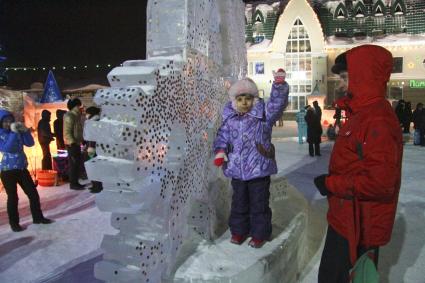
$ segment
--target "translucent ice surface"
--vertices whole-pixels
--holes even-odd
[[[221,118],[222,109],[227,98],[225,87],[226,80],[235,80],[246,74],[246,55],[244,35],[244,3],[240,0],[150,0],[148,4],[147,25],[147,60],[130,60],[113,69],[107,76],[112,87],[97,91],[94,100],[102,109],[101,120],[86,122],[84,135],[87,140],[96,141],[97,157],[87,162],[86,167],[89,179],[104,182],[104,190],[97,196],[96,203],[100,210],[113,212],[112,225],[121,231],[116,235],[106,235],[103,241],[104,261],[96,265],[95,274],[97,278],[110,282],[159,282],[171,278],[177,267],[194,247],[196,238],[211,240],[223,234],[229,209],[228,184],[212,165],[212,143]]]

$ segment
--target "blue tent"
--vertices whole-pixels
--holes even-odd
[[[43,103],[47,103],[59,101],[63,101],[63,99],[58,86],[55,79],[52,71],[50,70],[46,81],[43,94],[40,102]]]

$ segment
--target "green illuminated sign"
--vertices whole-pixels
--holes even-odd
[[[423,80],[410,80],[410,88],[425,88],[425,81]]]

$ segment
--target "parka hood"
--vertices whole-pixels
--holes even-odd
[[[0,109],[0,128],[2,128],[2,122],[4,118],[9,116],[13,118],[14,118],[12,113],[6,110],[2,109]]]
[[[47,110],[43,110],[41,114],[42,119],[46,120],[50,120],[51,116],[51,112]]]
[[[387,83],[390,77],[393,65],[393,60],[392,55],[389,51],[382,47],[374,45],[363,45],[347,51],[348,83],[348,97],[343,98],[343,104],[347,105],[354,113],[361,109],[361,108],[379,101],[385,101]]]

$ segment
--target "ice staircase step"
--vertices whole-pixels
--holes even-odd
[[[114,87],[97,90],[94,98],[94,102],[98,105],[108,105],[130,107],[136,107],[140,108],[143,103],[143,97],[150,96],[154,95],[154,85],[147,84],[145,85],[139,85],[124,87]]]
[[[120,233],[117,235],[105,235],[101,245],[101,248],[106,251],[103,256],[105,260],[119,261],[128,265],[138,266],[142,262],[151,265],[151,268],[155,268],[155,266],[164,264],[167,252],[168,245],[163,244],[167,241],[167,235],[165,234],[151,233],[152,235],[148,233],[144,233],[137,235],[128,235]]]
[[[119,67],[115,67],[107,76],[109,82],[112,87],[121,88],[126,88],[130,86],[149,85],[156,86],[158,81],[161,77],[167,76],[175,72],[181,71],[182,65],[181,63],[172,61],[163,60],[163,64],[152,64],[130,63]]]
[[[135,177],[134,177],[137,173],[137,163],[130,161],[116,158],[97,156],[97,157],[86,162],[85,163],[85,167],[87,174],[90,178],[92,180],[100,181],[108,183],[116,183],[120,182],[125,183],[134,181]]]
[[[272,187],[271,205],[273,212],[273,231],[272,240],[268,242],[261,248],[255,249],[248,246],[249,239],[240,246],[230,243],[230,234],[229,230],[212,244],[206,241],[198,247],[197,252],[190,256],[176,271],[173,282],[184,283],[206,282],[237,283],[256,283],[261,282],[276,283],[280,282],[295,283],[307,261],[306,254],[307,241],[308,205],[305,199],[291,186],[285,186],[283,190],[279,183],[273,182]]]
[[[132,123],[126,123],[113,120],[103,120],[98,121],[88,120],[85,125],[84,138],[86,140],[106,143],[113,144],[117,144],[126,146],[130,146],[134,144],[136,140],[134,140],[137,135],[137,127]]]

